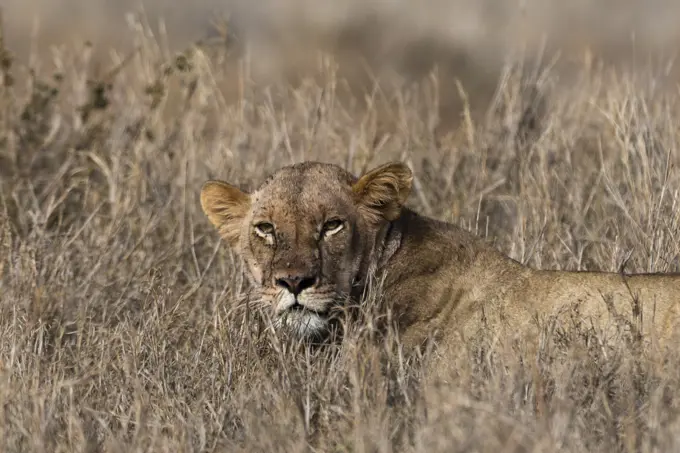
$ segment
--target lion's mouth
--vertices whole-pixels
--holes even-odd
[[[302,293],[299,295],[294,295],[289,292],[280,292],[275,305],[276,321],[276,326],[291,331],[299,337],[307,339],[319,339],[326,336],[332,322],[330,314],[333,306],[333,297],[322,297],[317,293]]]
[[[296,312],[305,313],[312,313],[321,316],[326,316],[332,303],[332,298],[324,297],[320,297],[316,294],[309,294],[303,293],[296,295],[286,291],[279,294],[275,303],[275,312],[279,315]]]
[[[298,312],[303,313],[307,312],[313,314],[321,316],[326,316],[326,310],[320,310],[310,307],[304,305],[296,298],[295,302],[283,313],[280,315],[285,315],[286,312]]]

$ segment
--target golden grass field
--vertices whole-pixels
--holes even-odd
[[[642,355],[626,343],[601,348],[597,337],[547,330],[535,354],[510,352],[491,331],[480,349],[461,345],[451,386],[433,388],[422,385],[421,358],[408,358],[393,334],[378,342],[360,325],[337,347],[312,349],[285,341],[238,303],[246,286],[239,261],[217,235],[200,210],[198,195],[203,181],[215,177],[252,188],[277,167],[309,158],[337,163],[357,172],[391,159],[407,160],[417,176],[409,204],[423,213],[454,222],[487,238],[511,257],[540,268],[639,272],[680,270],[680,96],[673,52],[648,53],[657,41],[674,50],[675,36],[661,33],[630,47],[624,35],[578,34],[542,47],[534,37],[515,59],[497,44],[505,39],[460,41],[436,35],[434,26],[413,32],[402,24],[383,43],[377,36],[385,30],[369,17],[349,31],[342,27],[315,39],[292,38],[268,53],[223,43],[197,12],[183,29],[180,13],[165,34],[150,17],[135,13],[127,23],[112,12],[90,12],[68,22],[69,10],[48,11],[40,32],[17,0],[6,0],[0,64],[0,452],[667,452],[680,450],[680,353]],[[604,30],[606,16],[595,16],[585,30]],[[210,35],[215,39],[193,46],[189,41]]]

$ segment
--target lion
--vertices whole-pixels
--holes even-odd
[[[251,296],[271,309],[277,326],[308,340],[322,339],[331,329],[333,308],[360,298],[371,275],[378,275],[382,283],[382,295],[404,347],[418,348],[434,339],[440,360],[482,329],[530,338],[538,334],[534,319],[558,314],[564,322],[575,317],[589,325],[607,332],[620,317],[634,318],[630,325],[641,335],[651,335],[660,341],[668,339],[679,314],[680,278],[679,274],[630,274],[584,271],[555,271],[534,269],[506,256],[481,238],[455,225],[421,215],[404,205],[412,189],[413,173],[406,164],[397,162],[381,165],[358,178],[336,165],[317,162],[304,162],[279,169],[250,194],[222,181],[210,180],[203,185],[200,195],[202,209],[211,223],[243,260],[251,288]]]

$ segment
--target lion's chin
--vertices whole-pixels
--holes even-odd
[[[328,321],[316,312],[305,309],[295,309],[287,311],[279,316],[277,320],[277,327],[283,328],[302,340],[319,340],[325,337],[328,332]]]

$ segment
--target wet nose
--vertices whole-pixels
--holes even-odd
[[[276,285],[286,289],[293,294],[296,295],[300,294],[302,291],[315,285],[316,281],[316,277],[310,276],[290,276],[279,278],[275,280]]]

